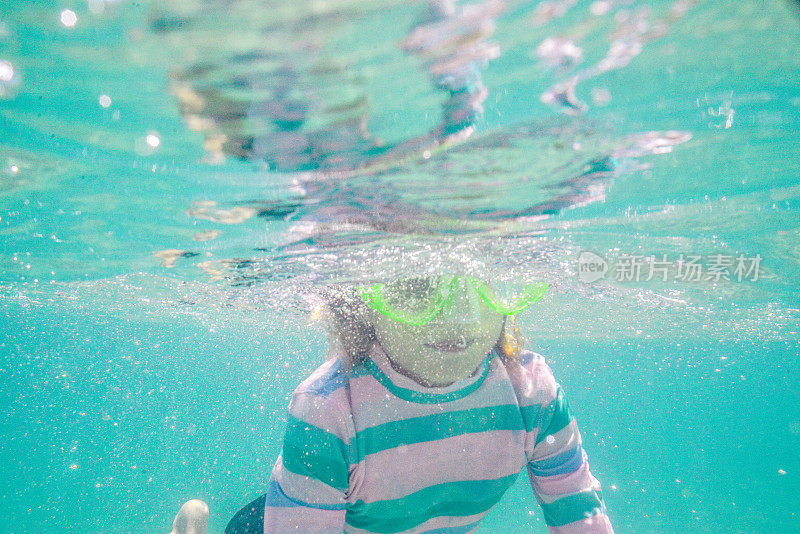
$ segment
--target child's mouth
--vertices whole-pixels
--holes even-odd
[[[441,352],[453,353],[463,351],[475,342],[475,338],[468,338],[460,337],[462,338],[439,341],[435,343],[424,343],[425,346]]]

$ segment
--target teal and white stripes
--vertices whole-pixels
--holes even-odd
[[[337,436],[326,430],[305,422],[289,414],[283,444],[282,454],[284,467],[289,471],[299,475],[311,477],[345,493],[349,486],[348,455],[349,446]]]
[[[290,406],[282,453],[273,471],[265,512],[265,532],[424,532],[451,533],[472,531],[526,466],[549,527],[556,533],[562,528],[571,529],[590,517],[605,514],[599,486],[589,471],[577,427],[562,392],[542,358],[527,352],[520,363],[505,363],[492,353],[472,376],[448,388],[424,388],[393,371],[385,355],[376,351],[364,366],[346,374],[338,360],[328,361],[297,388]]]

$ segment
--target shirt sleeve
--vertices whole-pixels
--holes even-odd
[[[286,429],[281,454],[275,463],[267,490],[264,515],[264,534],[293,532],[316,533],[342,533],[346,514],[346,500],[349,484],[349,419],[334,400],[308,392],[296,392],[289,406]]]
[[[537,402],[530,404],[527,412],[531,420],[525,423],[530,429],[526,446],[530,481],[537,500],[542,508],[549,531],[553,534],[576,534],[580,533],[613,534],[613,529],[607,515],[600,484],[590,471],[587,456],[581,444],[581,436],[562,389],[556,382],[551,370],[540,355],[528,355],[528,362],[523,362],[524,374],[529,381],[526,390]]]

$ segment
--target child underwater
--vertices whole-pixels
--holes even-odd
[[[392,533],[403,532],[467,533],[475,531],[483,518],[526,467],[550,533],[613,533],[597,481],[591,474],[579,431],[562,391],[542,356],[524,349],[512,317],[543,297],[547,284],[529,284],[516,299],[504,300],[476,278],[448,276],[405,280],[394,283],[330,291],[326,296],[329,315],[340,343],[339,351],[298,386],[290,403],[282,451],[277,460],[265,494],[240,510],[229,523],[225,534],[304,532]]]

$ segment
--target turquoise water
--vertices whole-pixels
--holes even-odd
[[[469,79],[466,105],[435,84],[430,54],[402,50],[401,43],[419,23],[424,3],[310,3],[185,1],[168,3],[92,0],[88,2],[5,2],[0,9],[0,411],[0,532],[167,532],[180,503],[195,496],[210,503],[212,532],[219,532],[237,508],[262,493],[280,445],[285,405],[292,389],[326,357],[326,330],[309,318],[313,288],[330,281],[352,281],[447,269],[505,281],[529,275],[552,283],[550,296],[518,319],[531,347],[547,356],[571,401],[617,532],[796,532],[800,522],[795,500],[800,491],[800,399],[798,351],[800,260],[799,9],[791,2],[508,2],[483,19],[495,26],[476,39],[480,77]],[[579,253],[589,251],[618,266],[631,255],[762,257],[758,279],[687,281],[674,278],[582,280]],[[533,496],[522,478],[484,522],[483,532],[546,531]],[[259,119],[277,114],[287,122],[299,105],[307,108],[302,131],[317,147],[311,159],[296,151],[287,129]],[[245,159],[236,159],[234,145],[216,151],[213,140],[235,132],[272,141]],[[452,146],[437,146],[435,129],[474,129]],[[225,111],[244,101],[251,113],[246,123],[225,123]],[[229,83],[242,73],[268,72],[249,85]],[[203,93],[209,105],[192,113],[190,95]],[[330,143],[358,132],[363,118],[368,133],[341,145]],[[257,61],[241,58],[255,49],[263,52]],[[289,87],[281,97],[275,72]],[[469,115],[459,123],[447,110]],[[562,89],[575,80],[574,95]]]

